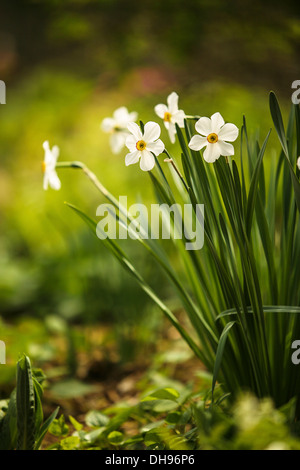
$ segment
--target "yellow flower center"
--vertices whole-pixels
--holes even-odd
[[[145,150],[146,146],[146,142],[142,140],[141,140],[136,143],[136,147],[138,151],[142,151]]]
[[[165,112],[164,115],[164,121],[166,122],[170,122],[171,120],[171,118],[172,116],[170,112]]]
[[[210,143],[216,143],[218,140],[218,135],[214,133],[212,133],[207,136],[207,141]]]
[[[45,173],[46,169],[46,165],[45,161],[42,161],[42,172]]]

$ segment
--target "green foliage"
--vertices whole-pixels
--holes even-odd
[[[49,427],[57,414],[58,408],[44,421],[42,405],[42,401],[43,390],[41,384],[44,378],[40,371],[32,372],[30,361],[28,357],[23,355],[18,362],[17,367],[17,384],[11,395],[7,406],[5,407],[3,417],[0,413],[0,450],[38,450],[40,447]]]
[[[170,182],[157,158],[155,172],[149,172],[157,201],[168,205],[190,203],[194,209],[193,222],[197,220],[196,204],[205,205],[204,247],[201,251],[185,250],[185,237],[178,240],[174,235],[176,228],[172,219],[173,240],[178,257],[185,269],[174,271],[169,254],[157,240],[152,240],[143,226],[139,226],[137,240],[164,271],[181,302],[194,334],[185,328],[145,280],[118,241],[107,238],[101,241],[112,253],[119,262],[135,279],[171,322],[193,351],[213,374],[212,390],[219,379],[224,385],[225,391],[230,393],[233,399],[243,390],[250,390],[260,398],[271,397],[278,408],[299,396],[300,378],[299,370],[291,362],[291,351],[292,338],[298,338],[300,333],[299,281],[300,277],[296,262],[300,255],[299,216],[297,209],[300,184],[295,168],[299,141],[299,107],[292,106],[286,135],[280,111],[275,95],[270,93],[270,111],[289,169],[288,174],[280,153],[276,162],[264,164],[270,130],[261,147],[257,140],[249,137],[245,117],[241,131],[241,160],[238,164],[222,157],[212,165],[204,164],[201,152],[190,151],[188,144],[193,130],[189,120],[196,117],[186,118],[184,132],[176,124],[184,177],[179,177],[173,171]],[[118,211],[118,222],[130,232],[130,224],[136,224],[133,217],[103,185],[84,164],[78,162],[66,163],[60,166],[81,168],[96,187]],[[95,233],[97,223],[76,206],[68,205],[82,218]],[[280,218],[283,207],[285,224],[280,232]],[[248,170],[243,158],[244,146],[247,154]],[[232,323],[227,321],[233,313],[236,317]],[[270,179],[265,177],[265,167],[270,173]],[[278,199],[281,193],[284,200]],[[292,271],[292,283],[289,276]]]
[[[38,393],[35,397],[35,393],[30,363],[28,358],[24,356],[24,357],[20,359],[17,369],[17,391],[16,395],[17,409],[17,425],[18,431],[17,446],[17,450],[33,450],[35,441],[35,413],[37,410],[37,418],[39,421],[40,405]],[[35,404],[36,398],[38,398],[37,403],[38,405],[36,410],[35,408]]]
[[[145,406],[145,398],[142,398],[138,404],[133,406],[123,403],[105,410],[103,415],[106,419],[98,423],[89,421],[91,413],[98,415],[99,411],[91,411],[81,426],[74,426],[75,430],[71,431],[67,434],[64,419],[54,420],[50,428],[50,433],[59,438],[57,442],[47,449],[72,450],[76,449],[89,450],[116,450],[120,449],[127,450],[265,450],[269,449],[288,450],[300,450],[299,430],[293,429],[290,417],[294,404],[290,403],[285,409],[276,411],[270,399],[259,400],[250,394],[241,395],[233,405],[229,406],[225,397],[220,394],[220,388],[216,391],[217,399],[215,405],[211,406],[209,394],[181,393],[171,388],[153,390],[152,397],[152,405]],[[161,401],[160,396],[169,397],[164,399],[164,405],[157,409],[156,403]],[[174,410],[168,410],[171,403]],[[126,431],[134,428],[134,433]]]

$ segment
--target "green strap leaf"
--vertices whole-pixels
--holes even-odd
[[[228,323],[223,330],[219,341],[216,353],[216,357],[214,367],[213,373],[212,390],[212,398],[213,396],[214,390],[218,375],[220,369],[224,351],[225,346],[226,342],[229,332],[232,327],[232,326],[237,322],[233,321],[229,323]]]
[[[35,395],[30,361],[28,357],[24,355],[18,362],[17,367],[17,393],[16,397],[17,405],[17,425],[18,431],[17,446],[17,450],[33,450],[35,442]]]
[[[295,306],[273,305],[263,305],[262,308],[263,312],[278,313],[300,313],[300,307]],[[239,312],[234,308],[232,308],[222,312],[216,317],[216,321],[221,318],[225,317],[226,316],[235,315]],[[247,310],[249,313],[253,313],[253,309],[250,305],[249,307],[248,305]]]
[[[269,137],[271,131],[269,131],[260,151],[258,157],[256,164],[251,181],[249,191],[247,208],[246,219],[246,228],[248,237],[250,237],[253,215],[254,212],[258,188],[259,179],[262,166],[262,161],[265,151],[266,147]]]
[[[289,159],[288,152],[288,148],[287,143],[284,126],[282,116],[277,98],[274,92],[270,92],[269,98],[269,102],[272,119],[279,139],[284,152]]]
[[[289,166],[291,178],[295,196],[297,207],[300,213],[300,184],[293,167],[290,159],[287,141],[285,133],[284,128],[282,117],[279,105],[275,94],[272,91],[270,94],[270,109],[274,125],[280,142],[283,150],[284,155]]]
[[[35,450],[37,450],[39,449],[44,438],[50,426],[58,414],[59,408],[58,406],[54,411],[47,419],[43,424],[40,429],[39,431],[35,445]]]

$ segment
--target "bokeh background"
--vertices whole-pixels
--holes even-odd
[[[52,364],[48,374],[54,377],[100,378],[111,371],[111,364],[135,364],[142,357],[150,357],[167,332],[159,314],[139,288],[115,262],[81,221],[64,205],[64,201],[74,203],[94,217],[98,205],[104,201],[79,171],[60,170],[62,188],[60,192],[42,190],[41,162],[43,158],[42,143],[47,140],[60,147],[60,160],[83,160],[116,196],[125,195],[133,202],[141,196],[148,201],[151,197],[149,178],[135,166],[124,167],[125,150],[118,155],[111,154],[108,137],[100,129],[101,120],[123,104],[131,111],[136,110],[143,121],[157,120],[153,108],[175,90],[180,96],[180,107],[188,114],[210,115],[219,110],[226,120],[240,126],[246,114],[250,133],[266,132],[271,126],[267,94],[274,89],[285,114],[290,106],[292,81],[300,79],[300,18],[298,1],[220,0],[76,0],[0,0],[0,77],[7,85],[7,104],[0,107],[0,339],[7,343],[7,365],[0,368],[1,393],[5,394],[14,377],[16,360],[21,352],[26,352],[38,366]],[[125,247],[137,262],[149,283],[169,302],[176,302],[162,274],[132,240]],[[177,360],[187,357],[175,347]],[[168,142],[168,135],[163,128],[162,138]],[[176,155],[176,146],[168,146]],[[77,393],[83,393],[77,381]],[[60,394],[67,390],[61,386]]]

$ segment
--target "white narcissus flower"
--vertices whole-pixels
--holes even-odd
[[[160,104],[156,105],[154,109],[157,115],[164,120],[164,125],[168,131],[171,142],[174,143],[175,141],[176,128],[175,125],[177,123],[179,127],[184,127],[184,122],[185,114],[183,110],[178,110],[178,96],[176,92],[172,92],[167,98],[167,102],[168,106],[164,104]]]
[[[297,160],[297,166],[300,171],[300,155]]]
[[[135,123],[130,123],[126,126],[132,135],[128,136],[126,140],[126,145],[130,152],[126,155],[125,160],[126,166],[136,163],[140,160],[140,168],[144,171],[148,171],[152,170],[155,164],[155,159],[153,155],[157,156],[163,152],[165,148],[164,143],[159,139],[161,131],[160,127],[157,123],[150,121],[145,124],[144,129],[144,133],[142,133],[140,127]]]
[[[110,139],[110,144],[112,152],[115,154],[119,153],[125,145],[125,141],[129,134],[127,128],[127,123],[136,121],[138,114],[134,112],[129,113],[126,107],[123,106],[115,110],[112,118],[108,117],[103,120],[101,124],[101,127],[104,132],[111,134]]]
[[[43,182],[43,186],[44,190],[48,190],[48,184],[52,189],[59,190],[61,187],[61,183],[58,177],[55,169],[57,160],[59,155],[59,149],[56,145],[50,150],[49,141],[44,141],[43,146],[45,153],[44,161],[42,163],[42,168],[44,175]]]
[[[240,131],[234,124],[228,123],[225,124],[224,120],[220,113],[217,112],[210,117],[212,118],[202,117],[196,122],[195,127],[197,131],[200,135],[193,136],[189,143],[189,148],[198,151],[205,147],[206,147],[203,156],[206,161],[211,163],[216,161],[221,156],[230,156],[234,155],[234,146],[226,141],[232,142],[236,140]]]

